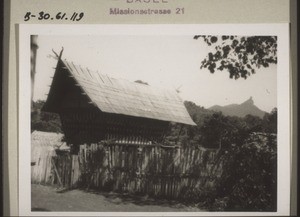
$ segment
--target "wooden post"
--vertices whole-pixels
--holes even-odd
[[[61,180],[60,176],[57,170],[55,163],[51,157],[51,161],[53,165],[55,173],[56,173],[58,180],[60,185],[63,186],[63,184]]]

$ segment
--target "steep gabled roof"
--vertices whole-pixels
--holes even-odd
[[[73,77],[77,84],[88,97],[94,105],[98,107],[102,112],[120,114],[131,116],[147,118],[180,123],[191,125],[195,125],[188,113],[181,99],[175,90],[159,89],[143,84],[128,81],[124,79],[115,79],[80,66],[66,60],[62,60],[62,64],[58,64],[69,72],[69,76]],[[55,72],[59,74],[59,69]]]

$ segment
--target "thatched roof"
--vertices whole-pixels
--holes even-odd
[[[73,78],[78,86],[82,89],[82,94],[86,94],[92,104],[97,107],[103,112],[108,113],[121,114],[129,116],[140,117],[172,122],[181,123],[191,125],[195,125],[188,113],[181,98],[180,98],[175,90],[169,90],[162,88],[155,88],[151,86],[135,82],[131,82],[124,79],[118,79],[107,76],[80,66],[65,60],[58,60],[61,61],[56,70],[54,78],[55,79],[56,74],[63,70],[67,70],[68,76]],[[51,111],[51,106],[46,101],[44,111]],[[51,87],[54,88],[53,82]],[[51,94],[51,89],[50,90],[49,95]]]

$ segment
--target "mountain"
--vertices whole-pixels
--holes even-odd
[[[256,106],[254,104],[252,97],[249,98],[249,99],[244,102],[240,104],[231,104],[226,106],[222,106],[216,105],[209,108],[210,110],[219,111],[228,116],[234,116],[243,117],[247,115],[248,114],[262,118],[266,113],[267,112],[263,111]]]

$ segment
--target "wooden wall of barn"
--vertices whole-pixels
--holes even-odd
[[[180,197],[180,194],[188,188],[205,187],[213,187],[216,180],[220,177],[222,170],[222,164],[218,162],[217,154],[218,150],[210,150],[194,147],[167,147],[156,145],[145,145],[145,146],[113,144],[93,144],[89,145],[81,145],[79,155],[59,155],[53,156],[52,163],[53,178],[51,184],[63,185],[65,187],[78,187],[112,191],[121,192],[144,194],[157,197],[170,198],[174,199]]]
[[[92,143],[104,140],[111,140],[120,141],[124,140],[131,143],[141,143],[145,144],[151,141],[158,143],[162,141],[164,133],[168,128],[169,122],[150,119],[147,118],[131,117],[124,115],[120,115],[104,113],[95,108],[85,109],[81,109],[68,110],[64,110],[60,112],[60,118],[62,123],[62,127],[66,141],[70,144],[77,144]]]

